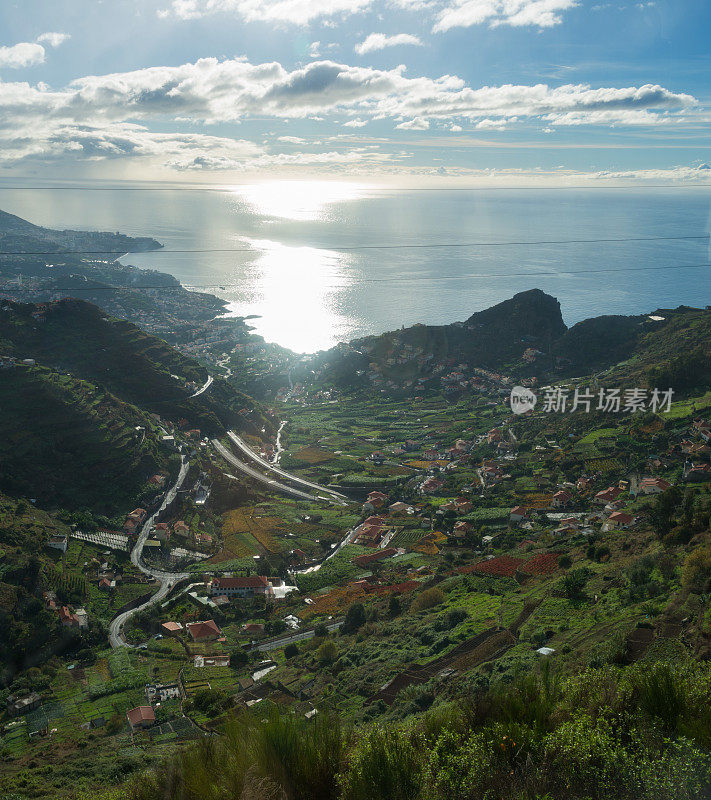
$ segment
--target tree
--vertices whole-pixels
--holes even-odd
[[[711,591],[711,548],[693,550],[686,558],[682,570],[682,583],[684,587],[696,592],[707,592]]]
[[[322,666],[334,662],[338,653],[336,645],[333,640],[328,640],[319,647],[316,655],[319,662]]]
[[[230,653],[230,667],[234,669],[238,669],[246,665],[249,661],[249,654],[242,648],[237,648]]]
[[[393,594],[390,598],[388,608],[388,612],[391,617],[397,617],[401,612],[401,605],[400,601],[398,597]]]
[[[287,660],[296,657],[299,653],[298,646],[294,643],[289,643],[284,649],[284,655]]]
[[[354,603],[349,608],[346,614],[342,629],[346,633],[355,633],[366,621],[366,617],[364,607],[362,603]]]
[[[328,629],[325,623],[322,622],[317,625],[314,630],[315,637],[327,637],[329,633]]]

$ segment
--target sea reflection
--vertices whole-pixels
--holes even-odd
[[[366,187],[354,183],[323,181],[270,181],[252,185],[233,187],[233,193],[247,203],[253,213],[268,217],[307,222],[321,219],[326,208],[333,204],[356,200],[365,197]]]
[[[234,314],[249,315],[257,307],[268,310],[268,314],[250,321],[256,332],[270,342],[277,342],[297,352],[312,352],[330,347],[347,336],[351,328],[351,320],[339,311],[338,295],[349,286],[344,253],[304,246],[288,246],[271,240],[243,239],[243,243],[255,249],[255,257],[251,264],[245,293],[250,296],[243,302],[229,303],[229,311]]]

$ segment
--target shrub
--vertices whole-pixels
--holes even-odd
[[[684,587],[693,591],[708,592],[711,587],[711,548],[697,549],[691,552],[685,559],[682,571],[682,582]]]
[[[671,732],[677,730],[679,719],[687,707],[687,691],[683,678],[668,663],[658,663],[652,669],[646,668],[640,670],[632,677],[633,695],[637,700],[641,709],[650,716],[656,718],[665,730]]]
[[[374,725],[359,740],[353,749],[347,768],[340,777],[343,800],[416,800],[420,795],[420,777],[422,769],[422,759],[421,750],[414,745],[408,731],[396,730],[387,730],[379,725]]]
[[[417,612],[429,609],[442,603],[445,599],[442,591],[435,587],[425,590],[414,599],[411,606],[411,612]]]

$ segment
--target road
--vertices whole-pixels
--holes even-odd
[[[192,398],[199,396],[209,389],[213,382],[213,376],[210,375],[204,385],[190,396]]]
[[[258,644],[251,648],[262,652],[266,652],[284,647],[289,644],[299,641],[310,639],[314,637],[315,633],[315,629],[310,629],[285,636]],[[326,627],[330,633],[336,631],[343,623],[343,619],[339,621],[327,624]]]
[[[333,499],[328,497],[320,497],[303,492],[281,483],[273,478],[269,478],[262,473],[245,464],[241,461],[229,450],[216,439],[212,439],[212,443],[217,452],[236,469],[273,490],[278,491],[297,498],[312,501]]]
[[[228,431],[227,434],[231,441],[249,458],[254,461],[262,467],[287,480],[317,491],[330,495],[331,497],[340,501],[346,501],[348,498],[344,495],[334,490],[322,486],[316,483],[300,478],[277,467],[260,456],[232,431]]]
[[[187,475],[189,468],[189,462],[183,456],[181,467],[176,481],[167,492],[158,510],[146,520],[131,552],[131,561],[142,573],[152,577],[159,582],[160,586],[150,599],[141,605],[120,614],[112,620],[109,626],[109,640],[112,647],[129,646],[121,634],[124,625],[130,617],[154,603],[165,598],[174,584],[183,579],[188,577],[188,573],[171,573],[149,568],[144,563],[142,557],[144,546],[150,532],[156,520],[169,504],[173,502]]]

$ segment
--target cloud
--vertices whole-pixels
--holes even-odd
[[[62,90],[50,90],[24,83],[0,83],[0,119],[33,114],[81,122],[89,118],[104,121],[179,119],[208,123],[237,121],[254,116],[293,119],[346,113],[358,118],[410,120],[421,119],[457,121],[507,120],[536,118],[554,125],[589,124],[660,124],[698,103],[693,97],[651,84],[621,88],[594,88],[584,84],[567,84],[551,88],[548,84],[487,86],[473,89],[457,76],[445,75],[438,78],[407,77],[403,65],[387,71],[347,65],[325,60],[315,61],[290,72],[277,62],[253,64],[244,59],[221,60],[208,58],[175,67],[153,67],[130,72],[78,78]]]
[[[458,27],[467,27],[487,23],[492,27],[506,25],[516,27],[536,27],[540,29],[552,27],[562,23],[562,12],[577,6],[579,0],[455,0],[438,12],[433,31],[442,32]]]
[[[47,44],[52,47],[57,47],[72,37],[68,34],[55,32],[46,32],[37,37],[36,42],[44,44]]]
[[[667,169],[642,169],[622,171],[602,171],[591,174],[594,179],[615,180],[632,180],[638,182],[658,181],[663,182],[684,182],[688,183],[701,182],[708,183],[711,178],[709,165],[702,164],[697,166],[679,166]]]
[[[413,119],[402,122],[395,127],[404,130],[413,130],[420,131],[429,129],[430,125],[429,120],[421,117],[416,117]]]
[[[16,69],[23,68],[40,64],[45,61],[45,50],[41,44],[35,43],[24,42],[9,46],[0,47],[0,68],[11,68]]]
[[[537,128],[579,125],[614,126],[654,126],[675,124],[699,103],[692,97],[655,85],[619,88],[569,84],[553,87],[546,84],[470,87],[458,76],[408,77],[402,65],[387,71],[320,60],[290,71],[277,62],[252,64],[245,59],[206,59],[173,67],[159,66],[129,72],[81,77],[58,90],[25,82],[0,82],[0,146],[4,160],[72,152],[81,158],[139,157],[153,156],[175,165],[197,159],[196,164],[237,163],[233,148],[246,148],[245,142],[201,133],[161,134],[148,131],[168,122],[173,130],[176,120],[193,124],[234,123],[253,118],[331,120],[356,129],[372,121],[389,120],[401,130],[426,130],[434,123],[461,127],[463,123],[490,130],[533,121]]]
[[[23,42],[10,46],[0,46],[0,68],[6,68],[19,69],[38,65],[44,63],[46,59],[46,52],[43,43],[55,48],[71,37],[65,33],[47,32],[38,36],[35,42]]]
[[[184,20],[194,19],[217,13],[236,13],[248,21],[262,21],[281,22],[304,25],[315,19],[359,12],[369,6],[373,0],[173,0],[169,8],[159,11],[159,17],[166,17],[172,15]]]
[[[409,34],[403,33],[392,35],[388,35],[380,33],[372,33],[366,37],[366,39],[354,48],[355,52],[361,55],[389,47],[404,45],[422,45],[422,41],[417,36]]]

